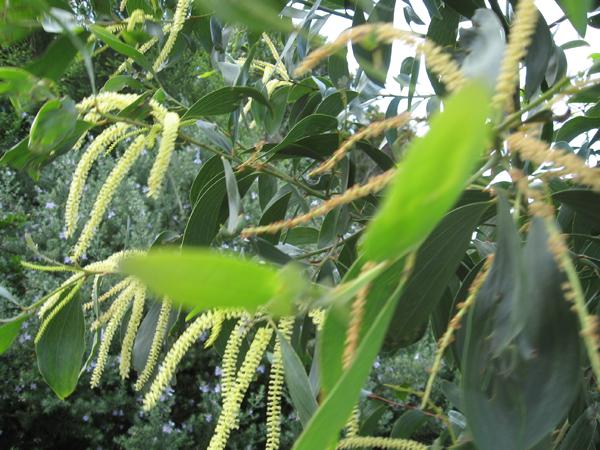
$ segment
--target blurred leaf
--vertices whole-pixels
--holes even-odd
[[[65,399],[75,390],[83,362],[85,347],[85,324],[80,295],[76,293],[74,298],[65,305],[49,323],[41,338],[36,345],[36,352],[39,370],[46,382],[60,399]],[[68,290],[61,295],[61,299],[72,292]],[[78,285],[73,289],[79,289]]]
[[[73,132],[76,126],[77,114],[74,102],[70,99],[66,98],[61,100],[55,99],[47,101],[39,110],[32,124],[28,144],[29,150],[34,153],[40,155],[46,155],[61,145]]]
[[[359,93],[352,91],[341,90],[343,91],[338,91],[326,97],[318,106],[315,111],[316,114],[323,114],[335,117],[344,110],[347,106]]]
[[[0,355],[6,352],[10,347],[20,332],[22,323],[30,317],[27,315],[22,315],[15,319],[6,323],[0,324]]]
[[[594,84],[581,90],[568,99],[569,103],[595,103],[599,101],[600,97],[600,83]]]
[[[159,250],[152,250],[146,255],[127,258],[122,264],[121,271],[136,276],[158,295],[165,296],[186,307],[206,309],[217,307],[240,307],[252,311],[273,299],[282,287],[277,272],[273,267],[230,255],[203,249],[195,249],[185,248],[181,250],[164,248]]]
[[[419,244],[435,226],[449,207],[456,201],[477,161],[484,151],[487,140],[487,131],[485,123],[489,110],[489,96],[486,89],[478,85],[469,85],[454,95],[446,102],[444,111],[433,118],[429,132],[422,138],[415,139],[410,146],[403,161],[399,165],[393,181],[377,214],[369,224],[362,243],[362,249],[367,260],[381,260],[399,257]],[[439,180],[433,187],[431,180]],[[398,234],[397,230],[402,230],[402,234]]]
[[[41,78],[47,78],[57,82],[68,68],[78,52],[71,39],[68,35],[61,35],[54,39],[41,57],[34,60],[30,63],[26,65],[26,69],[33,74]],[[89,33],[79,33],[78,36],[85,41]]]
[[[525,65],[527,69],[526,73],[525,88],[525,96],[528,100],[532,97],[544,81],[549,61],[553,54],[554,50],[554,44],[552,36],[543,16],[539,13],[536,29],[533,35],[533,39],[527,51],[527,55],[525,61]]]
[[[457,12],[466,17],[470,18],[474,14],[477,9],[481,8],[485,8],[485,4],[483,0],[444,0],[444,3],[448,5],[452,8]]]
[[[118,92],[122,90],[126,87],[128,87],[134,90],[143,90],[144,88],[143,84],[138,80],[132,77],[125,75],[117,75],[108,79],[100,91],[103,92],[110,91],[114,92]]]
[[[282,18],[278,15],[286,3],[279,0],[242,1],[232,0],[201,0],[202,3],[208,11],[212,11],[226,23],[236,23],[245,25],[249,29],[261,32],[268,31],[275,31],[288,32],[294,30],[291,21]]]
[[[288,206],[292,193],[292,191],[288,189],[282,189],[278,195],[274,196],[266,207],[259,221],[259,225],[266,225],[281,220],[285,218]],[[273,244],[277,244],[279,241],[280,232],[273,234],[267,234],[262,237]]]
[[[318,407],[317,403],[311,389],[310,383],[304,367],[300,359],[284,335],[278,332],[278,339],[281,345],[286,383],[294,409],[298,416],[304,428],[314,414]]]
[[[600,118],[579,116],[572,119],[563,124],[561,128],[556,133],[555,141],[564,141],[569,142],[584,133],[597,128],[600,127]]]
[[[594,407],[590,407],[581,414],[577,420],[572,425],[557,450],[592,450],[597,448],[598,440],[598,424],[597,413]]]
[[[566,415],[579,389],[580,345],[576,319],[563,295],[561,284],[565,279],[548,248],[548,238],[543,220],[534,218],[527,243],[523,251],[505,200],[499,204],[498,247],[494,262],[469,314],[463,358],[462,394],[465,413],[477,447],[483,450],[532,447],[553,430]]]
[[[222,88],[211,92],[203,96],[188,109],[182,117],[182,120],[194,119],[208,116],[226,114],[234,111],[239,107],[241,102],[244,98],[251,97],[256,101],[264,105],[269,105],[268,100],[259,91],[254,88],[243,86],[232,86]]]

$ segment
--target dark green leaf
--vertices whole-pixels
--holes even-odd
[[[58,82],[63,74],[69,67],[71,62],[77,54],[77,49],[68,35],[60,35],[50,44],[43,55],[26,66],[26,69],[31,73],[41,78],[47,78]],[[81,38],[85,39],[88,33],[80,34]]]
[[[525,65],[527,69],[526,73],[525,88],[525,95],[527,99],[531,98],[538,89],[545,78],[546,73],[549,61],[554,51],[554,44],[553,39],[547,24],[541,14],[539,14],[536,29],[533,35],[533,39],[527,51],[527,55],[525,61]]]
[[[569,142],[584,133],[597,128],[600,127],[600,118],[578,116],[572,119],[563,124],[563,126],[557,131],[555,139],[557,141],[564,141]]]
[[[573,26],[581,36],[585,36],[587,24],[587,13],[591,8],[592,4],[592,0],[557,0],[558,5],[562,8],[569,20]]]
[[[66,304],[50,322],[41,338],[36,345],[36,352],[39,370],[47,383],[60,399],[66,398],[75,390],[83,362],[85,347],[85,325],[83,311],[80,297],[76,294],[74,298]],[[69,290],[61,295],[64,296],[69,295]]]
[[[393,438],[408,439],[430,418],[425,413],[419,410],[408,410],[401,415],[395,423],[389,436]]]
[[[320,103],[315,111],[316,114],[323,114],[335,117],[344,110],[347,106],[359,93],[352,91],[336,91],[336,92],[328,96]]]
[[[259,225],[266,225],[281,220],[285,218],[288,206],[292,193],[292,191],[288,189],[283,189],[279,194],[271,199],[260,219]],[[277,244],[279,240],[280,232],[278,233],[266,235],[262,237],[273,244]]]
[[[182,120],[194,119],[209,116],[231,113],[237,109],[244,98],[250,97],[256,101],[264,105],[269,105],[268,101],[261,92],[253,88],[245,86],[233,86],[231,87],[225,87],[209,93],[204,96],[194,103],[186,112],[183,116]]]
[[[90,29],[97,38],[103,41],[114,50],[130,58],[146,70],[151,70],[152,66],[151,64],[144,54],[140,53],[136,48],[125,43],[103,28],[97,25],[90,25]]]

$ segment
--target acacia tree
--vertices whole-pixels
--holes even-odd
[[[82,2],[75,5],[59,0],[30,0],[5,4],[1,36],[6,46],[39,31],[57,34],[45,53],[25,66],[0,68],[1,90],[19,113],[33,115],[29,136],[3,154],[0,163],[38,176],[45,165],[66,152],[80,153],[64,209],[66,235],[74,242],[67,265],[39,254],[39,261],[21,261],[29,269],[71,274],[55,290],[38,299],[13,300],[16,315],[1,320],[0,351],[6,351],[28,317],[40,318],[35,350],[41,375],[61,399],[72,393],[84,368],[93,367],[91,385],[102,390],[102,375],[115,340],[120,340],[119,372],[144,394],[143,408],[153,408],[176,375],[177,365],[198,339],[222,352],[222,408],[208,448],[225,449],[253,377],[266,354],[270,362],[265,447],[279,448],[282,395],[288,395],[303,429],[293,448],[471,448],[491,449],[590,448],[598,441],[596,403],[600,362],[597,329],[600,181],[594,144],[599,138],[597,62],[568,77],[565,53],[532,0],[509,1],[503,8],[495,1],[422,1],[430,16],[426,35],[393,27],[394,9],[403,9],[407,24],[425,25],[408,1],[237,2],[180,0],[175,4],[138,0]],[[156,155],[147,180],[149,197],[160,197],[173,152],[200,148],[207,157],[191,187],[189,219],[184,229],[167,230],[145,249],[126,249],[104,260],[80,265],[104,220],[113,195],[143,152]],[[428,329],[440,340],[427,384],[410,394],[420,402],[416,413],[435,416],[442,430],[433,443],[414,442],[408,415],[389,437],[366,436],[358,397],[380,350],[396,351],[425,337]],[[187,46],[210,55],[214,71],[229,85],[192,101],[174,96],[163,75]],[[87,178],[96,161],[111,152],[118,159],[89,211],[79,211]],[[90,94],[81,100],[61,96],[60,76],[71,63],[83,63],[89,76]],[[568,20],[583,37],[589,24],[598,25],[591,2],[558,1]],[[396,81],[404,86],[401,96],[385,92],[393,42],[399,41],[408,49]],[[102,87],[94,74],[94,56],[109,51],[123,61]],[[458,384],[447,383],[445,404],[434,404],[430,390],[443,364],[456,370]],[[347,18],[349,28],[324,46],[317,33],[331,16]],[[383,118],[366,107],[385,97],[392,97]],[[347,52],[351,50],[360,67],[356,73],[349,70]],[[556,116],[555,104],[567,101],[569,114]],[[424,122],[426,133],[415,138],[416,124]],[[82,297],[82,286],[92,285],[91,299]],[[420,92],[429,83],[434,94]]]

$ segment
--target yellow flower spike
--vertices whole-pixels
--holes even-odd
[[[61,289],[61,291],[51,296],[42,304],[37,313],[37,314],[40,319],[52,308],[53,308],[60,299],[61,294],[64,289]],[[73,275],[63,282],[59,287],[64,288],[73,284],[78,280],[84,277],[84,273],[78,273]]]
[[[273,234],[285,229],[289,229],[308,222],[314,218],[324,215],[341,205],[347,204],[378,191],[382,189],[391,181],[395,174],[395,169],[391,169],[381,174],[373,177],[366,183],[362,185],[355,185],[342,194],[335,196],[303,215],[287,220],[278,221],[264,226],[251,227],[245,228],[241,233],[241,237],[246,238],[261,234]]]
[[[496,109],[508,112],[512,111],[512,97],[518,84],[519,74],[519,64],[525,55],[536,27],[538,12],[534,0],[520,0],[517,5],[514,20],[511,26],[508,44],[506,48],[496,86],[496,93],[492,99],[492,103]]]
[[[133,350],[134,342],[143,315],[146,296],[146,290],[144,286],[136,282],[132,312],[128,324],[125,336],[123,340],[120,361],[120,375],[122,379],[128,378],[131,366],[132,350]]]
[[[127,5],[128,0],[121,0],[119,8],[119,11],[122,12],[124,11]]]
[[[266,450],[275,450],[279,448],[281,429],[281,402],[284,380],[284,371],[282,351],[279,336],[277,336],[273,352],[268,390],[266,429],[267,427]],[[287,340],[291,334],[294,323],[294,317],[285,317],[280,320],[278,329]]]
[[[239,352],[242,342],[249,330],[248,325],[249,316],[245,315],[236,324],[229,336],[222,360],[222,368],[221,389],[223,400],[224,402],[228,393],[231,389],[235,380],[236,369]]]
[[[105,301],[109,299],[127,287],[131,281],[128,277],[115,285],[96,299],[97,304],[99,305]],[[91,310],[94,306],[94,300],[88,302],[83,305],[84,310]]]
[[[277,70],[284,79],[284,80],[289,81],[290,79],[285,66],[274,44],[270,38],[267,33],[262,33],[262,37],[270,51],[276,63]]]
[[[35,344],[37,344],[41,338],[47,328],[49,324],[54,318],[74,297],[78,292],[85,280],[81,279],[71,290],[64,298],[62,301],[59,302],[45,318],[41,324],[34,340]]]
[[[331,157],[309,173],[309,176],[314,176],[330,170],[343,158],[354,145],[358,141],[378,136],[390,129],[403,127],[410,119],[410,113],[405,113],[380,121],[374,122],[356,133],[346,140],[334,153]]]
[[[183,27],[190,6],[191,0],[178,0],[173,18],[173,21],[169,31],[170,31],[164,46],[161,50],[153,66],[153,70],[156,72],[160,70],[162,66],[166,61],[173,48],[178,35]]]
[[[74,234],[77,223],[80,204],[88,174],[94,162],[111,143],[117,140],[127,132],[131,125],[123,123],[117,123],[104,130],[89,146],[79,161],[72,178],[68,196],[65,207],[66,236],[69,237]]]
[[[168,112],[165,116],[163,126],[163,130],[159,150],[149,176],[148,183],[149,191],[148,196],[156,199],[160,193],[160,189],[163,183],[175,146],[180,120],[178,114],[173,112]]]
[[[215,343],[219,336],[222,329],[222,326],[225,319],[225,316],[223,312],[219,310],[214,310],[214,321],[212,326],[211,333],[208,338],[205,342],[203,347],[206,349],[210,347]]]
[[[127,31],[133,31],[135,27],[138,23],[143,23],[147,17],[144,11],[140,9],[135,9],[128,18],[127,21]],[[153,18],[150,15],[149,18]]]
[[[208,312],[195,319],[192,323],[176,341],[167,354],[160,368],[158,373],[144,399],[143,403],[143,407],[146,411],[154,407],[159,400],[160,396],[171,380],[176,370],[178,364],[194,342],[198,339],[202,332],[210,328],[214,321],[214,313]]]
[[[76,105],[76,108],[80,114],[93,110],[97,111],[99,113],[107,113],[111,111],[123,109],[139,98],[139,94],[125,94],[114,92],[104,92],[94,95],[85,98]]]
[[[240,410],[240,406],[258,367],[271,338],[273,332],[270,328],[264,327],[258,330],[245,357],[235,382],[225,399],[224,404],[213,435],[209,444],[208,450],[223,450],[227,443],[230,434],[233,429],[237,428],[237,423]]]
[[[382,437],[360,437],[356,436],[356,437],[347,438],[340,441],[336,449],[352,449],[365,447],[370,448],[390,449],[401,450],[426,450],[430,447],[419,442],[406,439],[398,439]]]
[[[360,420],[360,410],[358,405],[355,405],[351,413],[350,417],[346,425],[346,438],[350,438],[358,436],[360,425],[359,418]]]
[[[154,99],[149,100],[149,105],[151,108],[151,113],[155,120],[161,124],[163,123],[168,112],[169,112],[161,103]]]
[[[141,390],[150,377],[157,363],[159,354],[166,333],[170,313],[172,308],[171,303],[166,297],[162,302],[160,312],[158,317],[155,331],[145,366],[142,372],[139,376],[133,388],[137,391]]]
[[[92,388],[99,386],[100,380],[107,362],[109,350],[116,331],[120,323],[128,309],[132,299],[135,294],[135,286],[131,286],[124,290],[114,304],[116,306],[113,314],[112,314],[101,340],[101,342],[95,367],[92,374],[90,384]]]
[[[128,283],[126,287],[121,290],[107,310],[102,313],[98,318],[91,323],[90,327],[90,331],[93,332],[100,328],[108,322],[114,315],[116,311],[121,303],[123,298],[133,295],[135,292],[135,283],[131,279],[127,279]]]
[[[89,218],[70,257],[75,261],[79,259],[88,247],[96,233],[97,228],[101,222],[104,215],[118,187],[142,152],[144,148],[145,136],[141,135],[136,138],[117,163],[106,180],[99,193]]]
[[[153,37],[137,48],[140,53],[144,54],[154,46],[158,42],[158,38]],[[130,68],[132,63],[133,63],[133,59],[129,58],[123,62],[117,69],[112,76],[118,75]]]
[[[311,319],[317,331],[321,331],[325,318],[325,310],[323,309],[316,308],[309,311],[308,315]]]

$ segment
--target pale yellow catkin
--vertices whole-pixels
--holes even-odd
[[[135,286],[128,286],[115,301],[116,306],[114,313],[110,319],[106,328],[102,336],[95,367],[92,373],[90,384],[92,388],[99,386],[101,377],[105,368],[108,359],[108,355],[111,344],[118,327],[128,309],[132,299],[135,294]]]
[[[84,277],[84,273],[76,273],[70,277],[61,284],[58,292],[48,298],[40,307],[37,313],[39,318],[42,318],[50,309],[54,307],[59,300],[61,296],[61,294],[67,287],[72,285]]]
[[[262,34],[263,39],[270,51],[276,63],[276,68],[277,66],[278,71],[285,81],[289,81],[290,79],[288,75],[287,70],[274,44],[267,33]]]
[[[311,319],[317,331],[321,331],[323,324],[325,320],[325,310],[320,308],[316,308],[309,311],[308,315]]]
[[[346,430],[345,437],[349,438],[358,436],[360,425],[360,410],[358,405],[355,405],[353,408],[348,421],[345,427]]]
[[[65,214],[66,236],[69,237],[73,235],[76,228],[81,200],[88,175],[93,164],[97,159],[110,144],[116,141],[128,131],[130,125],[123,123],[117,123],[104,130],[88,147],[80,159],[73,174],[65,207]]]
[[[240,318],[231,332],[225,348],[222,360],[222,364],[221,389],[223,401],[224,402],[227,392],[230,392],[235,379],[239,350],[244,339],[249,330],[248,321],[249,323],[249,316],[247,315]]]
[[[345,438],[338,443],[337,449],[341,449],[370,448],[392,449],[397,450],[427,450],[429,447],[416,441],[405,439],[400,439],[381,437],[360,437],[356,436],[356,437]]]
[[[145,54],[149,50],[159,41],[157,37],[153,37],[137,48],[140,53]],[[129,58],[123,62],[112,75],[113,77],[122,73],[129,69],[133,63],[133,58]]]
[[[309,54],[296,69],[294,73],[297,76],[303,75],[317,65],[322,60],[334,54],[345,47],[349,41],[358,42],[369,38],[381,43],[390,43],[397,40],[416,47],[417,52],[424,55],[426,64],[431,71],[441,77],[441,81],[446,85],[447,90],[451,92],[458,89],[464,84],[465,80],[458,65],[448,53],[431,41],[421,40],[413,33],[397,29],[389,23],[376,23],[374,24],[365,24],[353,27],[343,32],[336,40],[317,49]]]
[[[157,364],[158,358],[167,329],[168,322],[172,307],[170,300],[164,298],[162,302],[153,338],[145,365],[134,386],[135,391],[141,390],[148,380]]]
[[[214,315],[214,319],[210,334],[204,344],[204,348],[206,349],[210,347],[215,343],[219,336],[225,319],[224,313],[220,310],[215,310]]]
[[[333,169],[336,164],[341,160],[358,141],[378,136],[390,129],[402,127],[410,120],[410,113],[404,113],[381,121],[374,122],[356,133],[346,140],[334,153],[331,157],[309,173],[311,177]]]
[[[525,56],[535,30],[538,17],[538,11],[533,0],[520,0],[517,5],[514,20],[511,26],[508,44],[506,48],[497,80],[496,85],[496,91],[492,99],[492,105],[499,110],[509,112],[512,110],[512,98],[518,85],[519,75],[519,63]]]
[[[158,373],[144,398],[143,405],[144,410],[149,410],[157,404],[163,391],[167,387],[175,373],[178,364],[194,342],[196,342],[202,333],[206,330],[210,328],[214,320],[214,314],[209,311],[196,318],[187,328],[172,346],[163,361],[161,365]]]
[[[178,0],[173,18],[173,21],[169,29],[169,34],[165,43],[153,65],[153,71],[158,72],[166,61],[172,50],[176,41],[178,35],[184,25],[187,14],[190,7],[191,0]]]
[[[98,297],[94,303],[94,300],[87,302],[83,305],[84,310],[91,310],[94,306],[95,303],[99,305],[112,297],[121,291],[128,286],[131,281],[128,277],[118,283],[112,287],[107,291]]]
[[[145,136],[143,135],[137,137],[119,160],[107,178],[98,195],[88,220],[73,250],[71,258],[75,261],[79,259],[88,247],[96,233],[98,227],[117,189],[141,153],[144,148]]]
[[[269,380],[267,404],[267,416],[266,425],[267,431],[266,446],[266,450],[275,450],[279,448],[281,431],[281,404],[284,381],[284,371],[282,350],[280,340],[280,336],[278,335],[275,342]],[[287,340],[291,334],[294,323],[294,317],[283,317],[279,323],[278,328],[282,336]]]
[[[174,149],[179,127],[180,120],[178,114],[173,112],[168,112],[165,116],[163,126],[163,130],[159,150],[149,176],[148,183],[149,190],[148,197],[157,198],[164,180]]]
[[[222,450],[226,447],[231,431],[237,428],[238,424],[238,418],[241,404],[258,367],[265,351],[271,339],[272,329],[264,327],[258,329],[245,357],[241,367],[236,378],[235,384],[230,388],[231,390],[225,397],[224,404],[212,437],[207,450]]]
[[[288,220],[277,221],[267,225],[254,227],[249,227],[242,230],[241,237],[246,238],[261,234],[273,234],[285,229],[293,228],[299,225],[307,223],[314,218],[324,215],[339,206],[350,203],[358,199],[379,191],[385,187],[392,179],[395,174],[395,169],[391,169],[381,174],[373,177],[366,183],[362,185],[355,185],[342,194],[333,197],[305,214],[293,218]]]
[[[554,176],[565,175],[571,176],[580,183],[590,186],[595,192],[600,192],[600,169],[587,166],[585,161],[573,153],[569,153],[561,149],[551,148],[545,143],[522,132],[517,132],[510,135],[506,140],[510,151],[518,151],[524,159],[530,160],[537,164],[552,163],[558,170],[549,173]]]
[[[132,353],[135,339],[143,315],[146,296],[146,290],[144,286],[139,283],[136,283],[134,298],[131,315],[127,327],[125,336],[122,343],[121,356],[119,366],[120,375],[122,379],[128,378],[131,366]]]
[[[108,91],[87,97],[80,101],[76,106],[77,111],[81,114],[90,111],[95,111],[100,114],[108,113],[109,111],[120,110],[128,106],[139,98],[139,94],[126,94]]]
[[[50,312],[44,319],[39,328],[34,341],[36,345],[43,335],[47,328],[50,323],[63,308],[70,302],[71,302],[82,286],[85,280],[81,279],[71,290]]]

